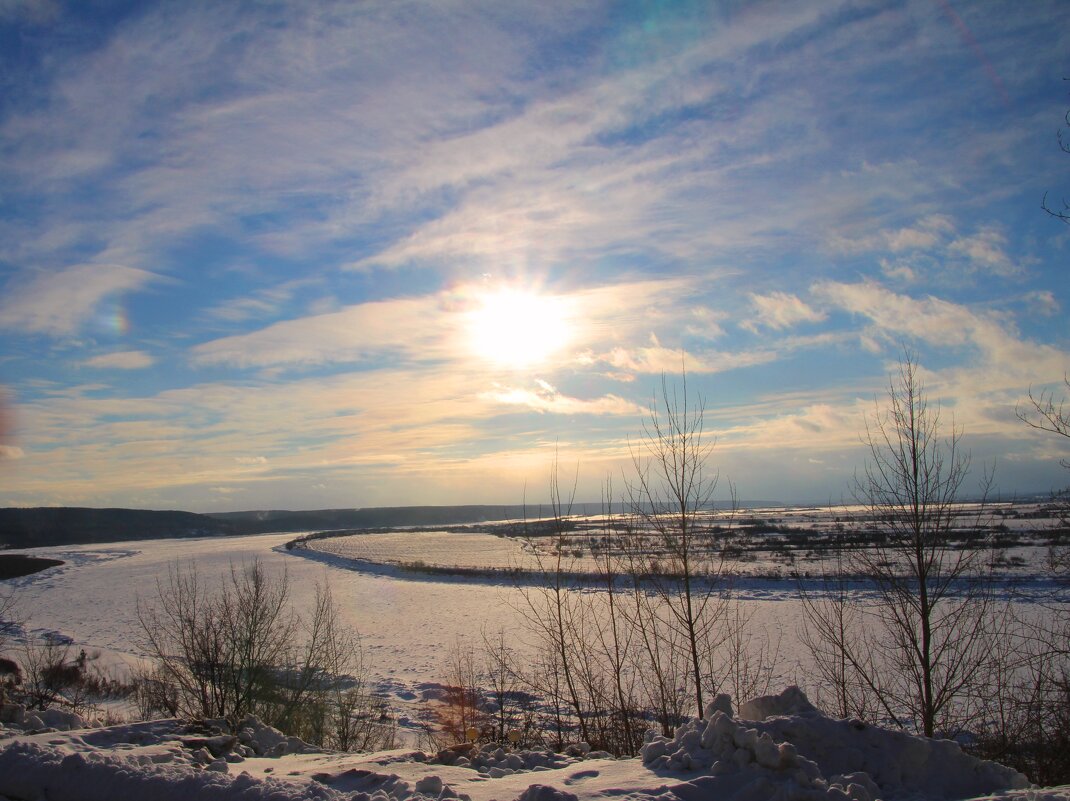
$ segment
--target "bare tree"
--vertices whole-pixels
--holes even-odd
[[[626,589],[620,586],[624,577],[620,571],[628,566],[627,553],[621,548],[621,533],[612,515],[613,495],[612,479],[607,478],[603,488],[601,524],[601,536],[597,550],[592,550],[599,582],[604,590],[604,604],[596,612],[596,645],[602,660],[603,670],[610,676],[612,699],[607,705],[613,709],[606,749],[617,754],[633,754],[638,752],[644,728],[636,699],[637,671],[633,669],[636,634],[634,627],[629,626],[624,606],[627,602]]]
[[[678,391],[663,375],[660,398],[653,400],[639,444],[632,448],[633,481],[627,484],[628,499],[639,536],[651,536],[666,561],[662,566],[656,554],[648,555],[645,546],[638,546],[636,570],[646,575],[663,599],[672,624],[682,636],[687,653],[690,689],[698,718],[704,716],[703,689],[707,676],[710,635],[723,613],[723,600],[716,580],[721,568],[714,549],[708,520],[720,474],[708,464],[716,441],[705,434],[704,423],[705,405],[701,398],[692,400],[688,394],[685,373]]]
[[[675,728],[684,721],[690,693],[687,688],[689,671],[685,660],[678,657],[686,654],[680,630],[671,621],[666,619],[665,607],[660,598],[651,595],[643,584],[643,575],[633,570],[631,601],[627,616],[636,641],[636,654],[634,658],[645,708],[659,725],[663,736],[671,736]]]
[[[1064,197],[1062,200],[1062,208],[1052,208],[1048,202],[1048,193],[1045,194],[1042,200],[1041,208],[1049,215],[1057,219],[1066,224],[1070,224],[1070,202]],[[1059,148],[1065,153],[1070,154],[1070,143],[1064,140],[1064,131],[1061,129],[1056,132]],[[1070,128],[1070,110],[1064,116],[1064,120],[1067,127]]]
[[[1070,489],[1054,494],[1054,510],[1059,517],[1059,524],[1052,529],[1047,566],[1052,581],[1047,589],[1029,592],[1026,604],[1019,604],[1014,620],[1016,637],[1009,639],[1016,658],[997,697],[996,724],[982,731],[979,742],[982,755],[1012,764],[1040,784],[1060,784],[1070,780],[1070,614],[1067,610],[1067,580],[1070,575],[1070,550],[1066,538],[1070,524]],[[1070,411],[1067,407],[1067,398],[1057,398],[1054,391],[1030,392],[1027,403],[1018,404],[1016,415],[1030,427],[1070,440]],[[1064,458],[1060,464],[1070,470],[1070,460]],[[1070,391],[1070,378],[1064,375],[1064,385]]]
[[[500,629],[495,635],[491,636],[485,630],[482,635],[482,647],[484,659],[484,673],[488,685],[489,697],[496,707],[493,717],[494,734],[493,739],[498,742],[505,742],[510,731],[524,729],[523,710],[516,701],[521,694],[524,680],[517,665],[517,656],[507,643],[504,629]]]
[[[318,743],[326,743],[339,738],[346,741],[339,746],[343,751],[364,748],[354,720],[346,716],[359,718],[363,713],[359,703],[375,703],[363,691],[365,672],[359,638],[341,624],[329,585],[316,586],[313,606],[309,617],[297,619],[296,635],[282,654],[280,666],[274,673],[272,724]],[[372,736],[372,732],[364,732],[363,740]]]
[[[757,630],[752,621],[753,612],[748,610],[740,600],[734,600],[725,616],[724,623],[717,635],[718,643],[709,649],[714,656],[712,667],[713,675],[722,691],[741,701],[767,694],[782,677],[779,670],[781,637],[770,637],[766,629]]]
[[[963,724],[964,704],[990,655],[987,647],[990,595],[985,571],[983,542],[977,540],[978,525],[962,521],[960,501],[971,460],[960,448],[961,430],[942,427],[939,408],[930,406],[920,380],[916,358],[907,352],[900,360],[898,374],[890,381],[886,403],[867,421],[864,440],[870,454],[864,472],[854,478],[852,493],[879,529],[870,545],[851,552],[852,567],[874,583],[878,598],[875,613],[880,626],[868,628],[862,645],[874,656],[871,664],[855,653],[850,661],[887,715],[901,725],[915,721],[926,736],[933,736],[939,726],[952,731]],[[978,490],[983,503],[991,478],[986,473]]]
[[[1018,418],[1034,429],[1048,432],[1070,439],[1070,409],[1066,409],[1066,398],[1056,399],[1054,392],[1042,391],[1037,394],[1029,390],[1029,404],[1020,404],[1015,408]],[[1064,383],[1070,392],[1070,376],[1064,375]],[[1070,470],[1070,462],[1063,460],[1062,464]]]
[[[552,549],[548,558],[533,537],[529,537],[530,547],[543,580],[538,588],[524,590],[523,595],[524,603],[521,610],[545,654],[546,670],[536,674],[547,681],[534,689],[554,697],[556,708],[560,709],[562,700],[569,709],[572,721],[577,725],[583,741],[590,742],[587,707],[581,696],[581,683],[576,671],[584,645],[578,630],[583,622],[572,585],[574,580],[568,555],[570,551],[567,534],[576,492],[577,476],[573,477],[571,485],[564,493],[561,486],[558,461],[555,456],[549,481],[551,512],[549,526]],[[558,718],[559,731],[564,721]]]
[[[1017,404],[1016,411],[1018,418],[1034,429],[1070,439],[1070,411],[1067,407],[1067,398],[1056,398],[1054,391],[1042,391],[1035,395],[1031,388],[1028,396],[1029,404]],[[1054,538],[1049,553],[1049,565],[1053,573],[1063,576],[1070,574],[1070,547]],[[1070,529],[1070,488],[1053,494],[1053,501],[1063,530]],[[1070,376],[1064,375],[1064,384],[1070,393]],[[1059,463],[1070,471],[1070,459],[1064,459]]]
[[[461,743],[469,739],[469,731],[474,730],[477,734],[477,739],[485,736],[490,723],[481,703],[481,680],[475,652],[471,644],[458,638],[451,647],[447,656],[444,705],[438,710],[440,728],[450,744]]]

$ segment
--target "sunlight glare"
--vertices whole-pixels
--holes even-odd
[[[566,344],[570,337],[570,325],[567,318],[565,301],[561,298],[514,289],[504,289],[483,295],[478,306],[471,314],[469,328],[473,350],[479,355],[499,366],[520,369],[540,364]]]

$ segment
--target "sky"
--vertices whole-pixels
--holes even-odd
[[[608,477],[617,496],[627,485],[651,403],[665,385],[701,404],[720,497],[818,502],[842,500],[867,454],[861,440],[904,350],[915,355],[929,401],[972,459],[969,492],[991,468],[1000,498],[1067,485],[1067,441],[1026,428],[1015,413],[1030,391],[1066,393],[1069,226],[1043,212],[1070,196],[1070,156],[1058,146],[1070,100],[1070,3],[937,0],[790,2],[510,2],[506,0],[198,2],[0,1],[0,506],[66,505],[221,510],[544,501],[555,458],[582,500],[599,500]]]

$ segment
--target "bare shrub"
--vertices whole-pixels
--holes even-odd
[[[482,709],[481,687],[481,676],[477,666],[477,657],[473,647],[462,639],[454,642],[448,653],[446,666],[447,672],[443,704],[438,710],[439,726],[448,743],[452,744],[475,740],[486,740],[493,729],[492,724]],[[469,735],[474,731],[475,737]]]
[[[250,712],[284,731],[320,744],[341,738],[348,745],[354,741],[352,714],[357,700],[367,698],[361,693],[343,693],[354,682],[353,672],[362,673],[357,637],[341,626],[329,587],[317,587],[313,607],[304,618],[291,607],[288,575],[270,576],[259,560],[239,567],[232,565],[218,590],[209,593],[193,566],[172,566],[166,582],[159,582],[155,604],[138,601],[142,643],[155,665],[139,692],[139,702],[146,708],[160,708],[187,718],[224,717],[235,723]]]
[[[22,692],[29,708],[43,710],[60,702],[64,690],[77,680],[77,668],[69,664],[70,644],[61,638],[53,636],[46,636],[38,640],[28,638],[22,649],[22,665],[24,673]]]

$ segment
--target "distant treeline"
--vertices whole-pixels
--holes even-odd
[[[276,532],[288,533],[301,531],[479,523],[525,517],[525,507],[521,505],[467,505],[463,506],[425,506],[303,511],[272,510],[201,514],[179,511],[160,511],[111,508],[51,507],[21,508],[0,508],[0,547],[15,548],[124,541],[142,539],[243,535]],[[538,507],[528,506],[526,512],[527,517],[538,516]]]
[[[82,544],[154,538],[167,538],[224,535],[236,533],[230,525],[206,516],[180,511],[157,511],[111,508],[44,507],[40,508],[0,508],[0,544],[7,547],[20,548],[53,545]]]

